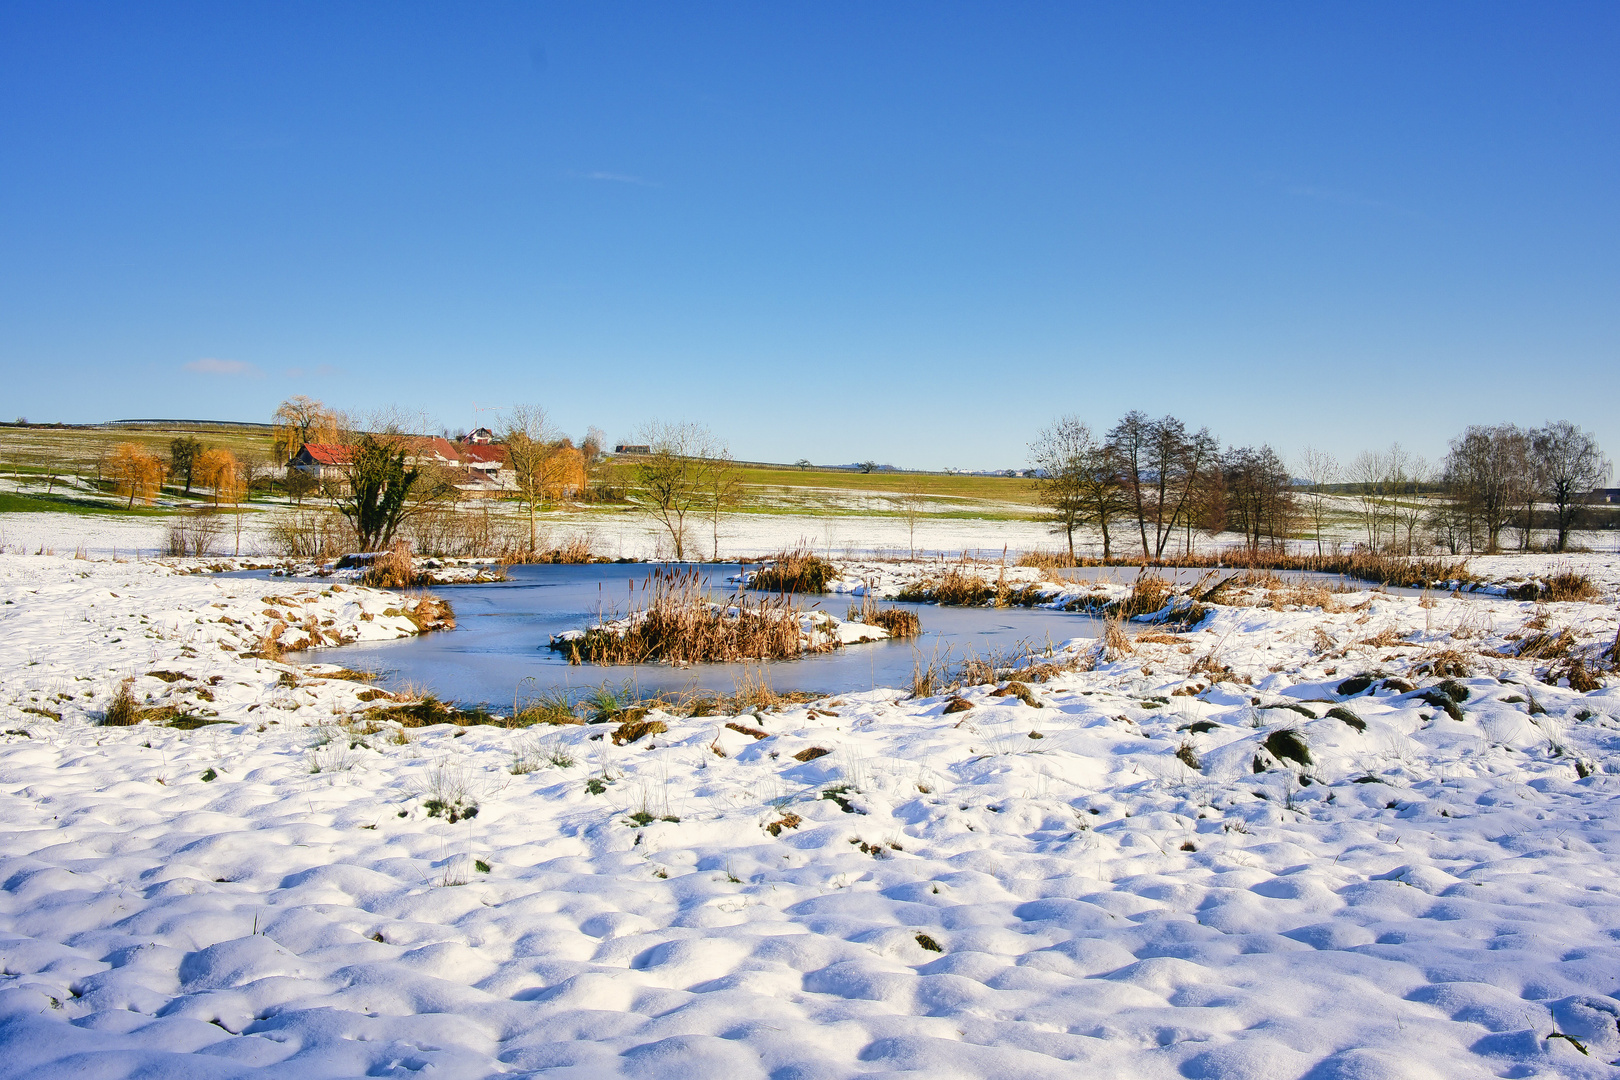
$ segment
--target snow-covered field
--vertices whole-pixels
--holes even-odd
[[[1620,1053],[1620,686],[1600,655],[1616,638],[1614,558],[1591,569],[1607,586],[1602,602],[1538,605],[1494,597],[1250,590],[1180,635],[1140,625],[1129,648],[1076,641],[1018,695],[988,684],[926,699],[873,690],[731,718],[653,714],[668,730],[615,746],[612,726],[408,728],[365,718],[367,687],[257,656],[275,625],[330,640],[414,633],[397,593],[184,574],[183,567],[0,555],[0,1077],[502,1076],[707,1078],[1004,1077],[1278,1078],[1612,1077]],[[196,728],[96,726],[113,693],[129,677],[137,699],[221,723]],[[1567,686],[1571,658],[1608,684],[1586,692]],[[1550,561],[1516,560],[1501,576],[1548,574]]]

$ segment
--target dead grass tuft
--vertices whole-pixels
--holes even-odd
[[[104,712],[102,726],[132,726],[139,722],[139,708],[132,691],[133,678],[126,678],[121,684],[112,701]]]
[[[1471,673],[1468,654],[1456,649],[1446,649],[1438,652],[1416,664],[1410,671],[1415,676],[1429,676],[1446,679],[1467,678]]]
[[[1522,659],[1557,659],[1566,658],[1577,643],[1574,633],[1569,628],[1562,628],[1555,632],[1548,630],[1537,632],[1521,640],[1515,654]]]
[[[612,741],[615,745],[627,745],[648,736],[668,732],[667,724],[659,720],[643,720],[624,721],[611,735]]]

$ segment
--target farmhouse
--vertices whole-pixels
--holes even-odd
[[[344,471],[353,461],[353,448],[345,444],[322,443],[305,443],[289,462],[287,468],[298,470],[318,480],[340,480],[344,478]]]
[[[449,474],[457,487],[472,492],[494,492],[513,488],[510,477],[502,473],[507,460],[505,447],[494,444],[465,443],[458,445],[440,437],[415,436],[404,440],[405,462],[411,468],[438,468]],[[354,448],[345,444],[306,443],[288,464],[288,469],[296,469],[322,482],[346,483],[348,469],[354,459]]]

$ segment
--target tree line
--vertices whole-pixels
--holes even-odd
[[[1526,549],[1537,527],[1554,532],[1556,550],[1565,551],[1582,509],[1613,470],[1594,437],[1564,420],[1529,429],[1510,424],[1470,427],[1451,441],[1445,460],[1433,465],[1396,444],[1385,451],[1368,451],[1343,466],[1326,452],[1306,447],[1291,468],[1271,446],[1224,446],[1205,427],[1195,431],[1175,416],[1153,418],[1137,409],[1100,436],[1079,416],[1065,415],[1040,432],[1030,447],[1036,497],[1055,533],[1065,538],[1071,560],[1075,558],[1075,533],[1084,527],[1100,531],[1104,558],[1112,557],[1119,538],[1150,561],[1193,550],[1197,534],[1239,533],[1248,549],[1279,548],[1309,528],[1321,554],[1329,519],[1351,512],[1369,549],[1410,554],[1431,543],[1454,553],[1500,550],[1504,533],[1516,527]]]

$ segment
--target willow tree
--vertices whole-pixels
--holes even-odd
[[[113,447],[106,460],[105,470],[114,480],[117,493],[128,497],[126,509],[132,509],[136,498],[149,502],[160,492],[165,470],[162,462],[134,443],[121,443]]]
[[[291,460],[306,443],[339,443],[343,424],[338,414],[319,401],[303,395],[297,395],[282,402],[272,416],[274,447],[277,465],[282,465]]]

